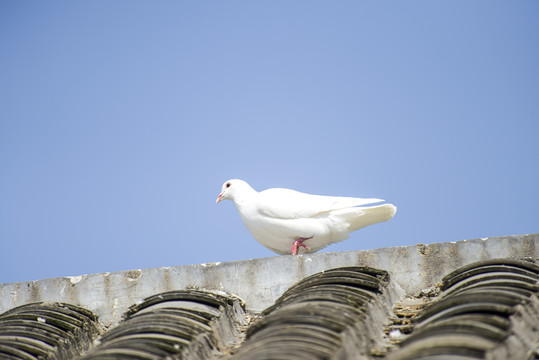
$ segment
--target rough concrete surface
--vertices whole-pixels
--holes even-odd
[[[17,306],[33,302],[44,301],[64,302],[77,305],[90,310],[99,316],[101,323],[108,325],[117,323],[127,308],[142,299],[157,293],[173,290],[195,288],[224,291],[241,297],[245,300],[248,310],[259,312],[272,305],[283,292],[298,281],[312,274],[328,269],[346,266],[367,266],[388,271],[392,280],[408,295],[415,294],[438,283],[444,275],[457,268],[476,261],[494,258],[507,258],[535,260],[539,258],[539,233],[528,235],[508,236],[443,243],[424,244],[359,251],[308,254],[299,256],[280,256],[231,262],[188,265],[125,271],[48,279],[27,282],[0,284],[0,313]]]

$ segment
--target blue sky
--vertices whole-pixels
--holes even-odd
[[[0,283],[133,269],[247,259],[275,255],[251,238],[230,201],[214,204],[224,180],[241,177],[257,189],[284,187],[317,194],[383,198],[399,207],[394,220],[354,232],[351,238],[322,251],[342,251],[538,232],[539,174],[539,1],[456,1],[438,2],[310,1],[283,2],[221,1],[194,2],[92,1],[0,2],[0,28]]]

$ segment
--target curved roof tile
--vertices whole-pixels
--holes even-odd
[[[224,351],[234,345],[234,341],[239,337],[236,321],[239,313],[243,313],[241,302],[238,298],[210,292],[194,290],[182,290],[157,294],[147,298],[141,302],[132,306],[124,315],[124,320],[97,339],[96,344],[82,359],[87,360],[94,359],[119,358],[144,359],[169,358],[192,358],[203,359],[212,357],[214,353]]]
[[[12,309],[0,315],[0,357],[18,359],[67,358],[73,357],[88,347],[93,339],[99,334],[102,329],[96,316],[86,309],[66,303],[52,303],[40,302],[25,305]]]
[[[388,284],[388,275],[385,271],[364,267],[345,267],[325,271],[308,277],[289,288],[272,306],[262,313],[266,315],[247,329],[246,341],[232,359],[325,359],[333,357],[339,352],[342,345],[342,335],[345,331],[350,330],[364,319],[367,306]]]
[[[503,355],[512,349],[514,358],[524,358],[517,355],[519,351],[518,342],[531,342],[524,336],[520,336],[521,331],[515,331],[515,318],[525,312],[531,315],[531,330],[539,321],[539,311],[533,303],[538,297],[539,266],[526,262],[507,259],[490,259],[490,260],[477,262],[458,269],[443,278],[441,286],[442,292],[439,299],[424,309],[414,321],[413,333],[400,343],[400,349],[392,353],[388,358],[392,360],[421,359],[447,359],[450,355],[465,359],[483,359],[490,354],[503,348]]]

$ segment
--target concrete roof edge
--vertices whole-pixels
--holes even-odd
[[[392,280],[409,296],[437,284],[443,276],[457,268],[476,261],[493,258],[507,258],[537,260],[539,256],[539,234],[527,234],[476,239],[442,243],[422,244],[353,251],[317,253],[298,256],[278,256],[229,262],[174,266],[55,278],[15,283],[0,284],[0,314],[14,307],[33,302],[45,301],[64,302],[84,307],[99,315],[101,323],[110,324],[118,322],[126,309],[131,305],[149,296],[165,291],[193,288],[225,292],[236,295],[245,300],[248,310],[259,312],[272,304],[289,287],[305,277],[327,269],[345,266],[368,266],[388,271]]]

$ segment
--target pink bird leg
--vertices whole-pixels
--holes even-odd
[[[298,255],[299,248],[300,246],[305,248],[309,251],[309,247],[302,243],[305,241],[313,238],[313,236],[312,236],[308,238],[297,238],[292,245],[291,249],[292,255]]]

